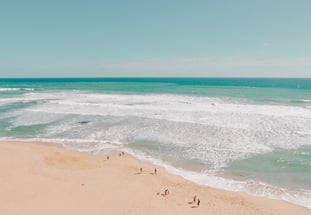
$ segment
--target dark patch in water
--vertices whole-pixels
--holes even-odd
[[[82,125],[84,124],[87,124],[91,121],[80,121],[76,123]]]

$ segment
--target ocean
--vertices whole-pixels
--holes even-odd
[[[0,140],[51,142],[59,143],[66,148],[98,154],[108,153],[115,150],[129,153],[140,159],[165,167],[168,171],[195,182],[223,189],[246,192],[255,195],[284,200],[311,208],[311,79],[208,78],[63,78],[61,79],[0,79]]]

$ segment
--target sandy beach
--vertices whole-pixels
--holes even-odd
[[[138,160],[128,155],[109,154],[109,161],[106,155],[95,155],[73,151],[50,145],[12,142],[0,142],[0,182],[1,186],[0,199],[1,204],[0,214],[9,215],[73,214],[78,215],[90,214],[94,215],[113,214],[203,214],[295,214],[300,215],[311,214],[311,210],[287,202],[252,196],[247,194],[220,190],[195,184],[175,175],[170,174],[161,168]],[[200,201],[200,206],[191,203],[195,194]],[[165,189],[169,189],[169,195],[164,195]],[[158,174],[153,174],[156,167]],[[142,167],[142,173],[139,172]]]

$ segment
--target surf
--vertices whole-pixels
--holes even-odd
[[[261,177],[257,175],[250,177],[246,173],[250,174],[256,171],[253,167],[266,160],[269,155],[280,151],[286,154],[287,150],[302,150],[301,153],[308,153],[307,147],[311,146],[311,109],[305,107],[299,102],[284,103],[277,99],[270,102],[242,97],[194,95],[177,93],[173,94],[164,88],[164,92],[138,93],[129,91],[105,92],[87,86],[85,90],[61,89],[56,85],[51,89],[47,88],[30,91],[25,90],[15,94],[0,96],[0,139],[4,139],[60,143],[66,148],[94,153],[105,153],[111,150],[121,150],[163,166],[173,173],[178,174],[192,181],[220,188],[242,191],[274,198],[282,199],[306,206],[310,205],[310,184],[305,180],[300,188],[290,186],[293,184],[276,180],[280,175],[286,174],[294,180],[295,176],[282,171],[269,178]],[[309,169],[309,162],[298,164],[301,169]],[[299,173],[301,177],[310,177],[307,172],[304,176],[303,171]],[[303,95],[304,102],[309,104],[309,98]],[[191,90],[193,86],[188,87],[183,85],[185,89]],[[281,164],[291,166],[287,161]],[[294,159],[296,155],[287,156]],[[247,162],[251,166],[244,166]],[[267,174],[264,170],[261,174]]]

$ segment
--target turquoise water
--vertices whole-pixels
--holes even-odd
[[[255,179],[259,179],[263,181],[269,182],[271,184],[282,184],[283,187],[287,187],[293,189],[300,189],[302,190],[310,186],[311,176],[311,146],[303,146],[296,149],[277,149],[269,153],[259,154],[246,159],[233,161],[227,169],[229,171],[233,171],[236,173],[238,173],[244,177]]]
[[[225,78],[78,78],[74,79],[66,78],[61,79],[0,79],[0,86],[4,88],[32,88],[36,90],[89,90],[101,92],[143,93],[168,93],[207,96],[218,96],[251,98],[256,99],[256,97],[264,98],[273,100],[286,99],[295,101],[306,97],[310,97],[311,83],[311,79],[263,79],[257,78],[253,79],[241,78],[243,79]],[[6,92],[9,94],[14,94],[14,92]]]
[[[165,167],[170,171],[197,182],[227,189],[244,191],[259,195],[282,199],[306,206],[311,206],[311,79],[246,79],[196,78],[97,78],[71,79],[0,79],[0,139],[5,140],[43,141],[59,143],[68,148],[98,153],[104,153],[110,150],[124,150],[142,159],[146,159]]]

